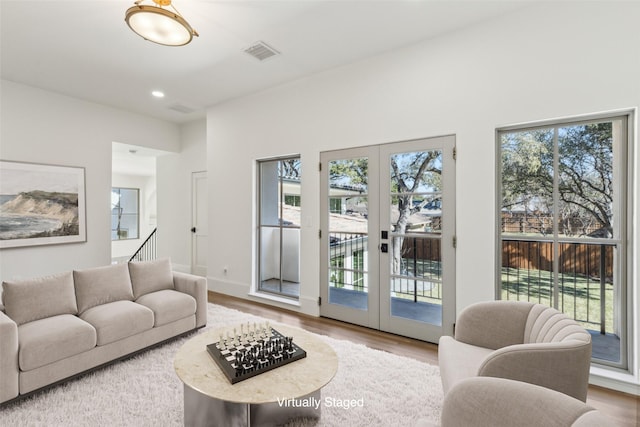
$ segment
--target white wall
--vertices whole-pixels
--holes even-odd
[[[117,174],[112,174],[112,187],[131,188],[139,189],[139,238],[114,241],[110,242],[112,247],[111,258],[119,258],[123,257],[130,258],[143,243],[157,225],[157,201],[156,180],[155,176],[148,176]]]
[[[4,280],[33,277],[65,271],[109,264],[111,259],[110,221],[111,163],[113,141],[170,151],[179,151],[179,134],[177,125],[139,115],[129,113],[3,80],[1,84],[0,137],[0,158],[5,160],[85,167],[86,193],[87,243],[4,249],[0,250],[0,278]]]
[[[255,193],[255,159],[295,153],[302,154],[301,311],[318,314],[316,303],[319,292],[319,248],[317,234],[319,226],[319,178],[316,165],[321,151],[449,134],[457,135],[457,311],[476,301],[494,299],[495,273],[495,129],[501,125],[637,107],[640,103],[640,4],[605,2],[546,3],[438,38],[287,84],[277,88],[215,106],[208,111],[208,161],[210,198],[225,201],[225,208],[211,211],[210,232],[221,243],[210,244],[208,261],[210,287],[245,298],[255,275],[248,262],[255,253],[253,246]],[[635,241],[640,241],[638,218],[640,204],[636,200]],[[637,173],[633,183],[637,195],[638,181]],[[636,171],[640,150],[636,148]]]
[[[174,269],[189,272],[191,268],[192,251],[191,244],[192,203],[191,182],[193,172],[203,171],[207,170],[207,151],[206,140],[207,130],[206,121],[202,119],[185,124],[180,127],[180,135],[181,145],[179,153],[161,156],[157,158],[157,176],[156,174],[158,213],[158,256],[163,257],[171,257]],[[210,221],[215,221],[215,217],[211,217]]]

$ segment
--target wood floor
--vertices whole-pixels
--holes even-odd
[[[213,292],[209,292],[209,301],[213,303],[304,329],[308,331],[329,336],[338,339],[343,339],[362,344],[372,348],[412,358],[430,364],[438,365],[437,345],[366,328],[330,319],[310,316]],[[622,427],[640,427],[640,398],[635,396],[595,386],[589,386],[588,403],[592,406],[600,410]]]

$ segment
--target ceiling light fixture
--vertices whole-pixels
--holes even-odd
[[[145,39],[162,45],[173,46],[180,46],[188,44],[195,36],[200,36],[187,22],[171,4],[171,0],[152,0],[157,6],[141,5],[145,0],[139,0],[134,2],[135,6],[130,7],[126,12],[125,16],[125,20],[128,26],[136,33]],[[162,7],[171,7],[172,11]]]

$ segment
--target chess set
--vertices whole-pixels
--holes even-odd
[[[241,324],[239,334],[237,328],[233,328],[233,335],[229,330],[226,334],[221,334],[218,342],[207,345],[207,351],[222,370],[230,382],[234,384],[263,373],[306,357],[306,352],[293,342],[293,337],[285,336],[270,326],[269,321],[264,324]]]

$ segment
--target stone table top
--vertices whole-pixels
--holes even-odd
[[[233,330],[233,326],[229,327],[209,329],[187,341],[176,354],[174,361],[174,368],[178,376],[185,384],[201,393],[213,398],[236,403],[258,404],[274,402],[284,399],[292,399],[302,397],[317,391],[330,382],[337,372],[338,362],[337,355],[331,347],[315,335],[301,329],[274,323],[273,328],[287,336],[292,336],[296,344],[306,351],[306,357],[232,385],[223,372],[206,350],[206,346],[219,340],[220,335]]]

